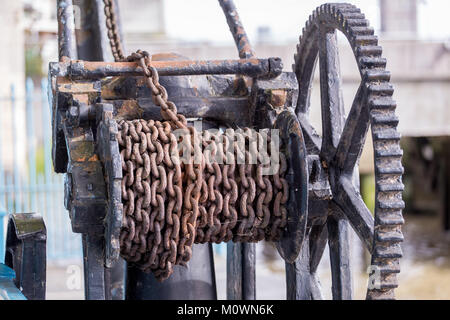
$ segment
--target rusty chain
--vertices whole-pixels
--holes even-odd
[[[243,129],[244,144],[234,140],[235,130],[227,129],[225,134],[213,134],[209,131],[197,132],[194,127],[188,126],[184,116],[178,114],[175,104],[168,100],[167,90],[160,84],[157,70],[151,66],[151,57],[147,52],[139,50],[125,59],[115,17],[114,0],[104,0],[106,21],[111,48],[115,61],[136,61],[142,69],[154,103],[161,108],[163,122],[151,120],[121,120],[118,124],[119,129],[118,140],[122,162],[123,178],[122,182],[123,222],[120,237],[121,256],[146,272],[152,272],[160,282],[172,275],[174,265],[185,265],[191,259],[193,243],[238,241],[243,242],[256,242],[261,240],[278,241],[287,223],[287,212],[285,207],[288,197],[288,186],[284,176],[286,169],[286,159],[280,154],[281,164],[276,174],[263,176],[263,164],[255,164],[263,157],[257,150],[252,134],[256,134],[259,140],[262,136],[248,128]],[[190,162],[182,162],[180,158],[179,141],[173,130],[184,130],[191,150]],[[258,160],[250,158],[257,153]],[[240,157],[244,163],[235,162]],[[222,138],[223,144],[217,143]]]
[[[202,159],[199,173],[194,169],[189,169],[193,164],[181,164],[177,142],[168,121],[162,122],[151,120],[136,119],[131,121],[121,120],[119,124],[119,135],[118,140],[121,152],[123,173],[122,188],[122,197],[124,205],[124,217],[120,240],[122,256],[128,261],[134,263],[144,271],[152,271],[157,279],[164,280],[173,272],[173,266],[178,264],[185,265],[191,257],[193,243],[238,241],[243,242],[256,242],[262,240],[277,241],[286,225],[287,221],[285,205],[287,200],[288,192],[286,180],[279,176],[285,173],[286,163],[283,156],[279,173],[272,176],[262,176],[260,164],[220,164],[210,159],[218,153],[225,155],[230,143],[238,150],[238,143],[226,138],[221,151],[213,140],[208,142],[209,131],[202,132]],[[204,150],[212,146],[214,150],[211,156]],[[201,176],[196,181],[190,175]],[[228,128],[227,132],[233,134],[234,130]]]
[[[106,19],[107,32],[113,56],[116,61],[121,61],[125,59],[121,42],[120,36],[119,29],[117,25],[117,20],[115,16],[116,14],[114,0],[103,0],[104,6],[104,11]]]

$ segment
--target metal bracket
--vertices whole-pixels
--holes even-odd
[[[290,187],[289,198],[287,207],[288,213],[288,222],[286,230],[282,238],[276,245],[281,256],[287,263],[293,263],[296,259],[302,247],[305,237],[308,218],[308,179],[307,156],[305,143],[300,125],[296,117],[292,111],[283,111],[277,118],[275,124],[275,128],[280,130],[280,137],[283,142],[284,147],[281,151],[285,153],[288,164],[289,172],[285,175]]]
[[[108,197],[107,206],[107,211],[105,219],[105,266],[110,267],[119,258],[120,248],[119,240],[122,223],[123,207],[121,199],[122,164],[119,151],[119,146],[117,140],[118,127],[116,122],[113,118],[113,105],[109,104],[97,104],[96,108],[99,120],[97,131],[97,146],[100,159],[103,164]]]
[[[46,228],[42,217],[35,213],[19,213],[10,215],[8,223],[8,228],[6,248],[5,264],[14,270],[16,274],[14,282],[16,286],[20,289],[26,298],[32,300],[41,300],[45,299],[46,280]]]

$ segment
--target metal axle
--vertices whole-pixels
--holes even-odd
[[[269,58],[267,59],[249,59],[227,60],[202,60],[170,61],[152,61],[150,65],[156,68],[159,75],[164,76],[201,75],[237,74],[244,75],[256,78],[272,78],[281,74],[282,70],[282,63],[280,58]],[[110,76],[139,76],[143,74],[142,68],[135,62],[105,62],[74,60],[63,59],[63,63],[53,64],[52,68],[57,68],[57,74],[60,76],[69,76],[73,78],[94,79],[102,78]]]

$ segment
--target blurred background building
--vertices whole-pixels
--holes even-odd
[[[446,17],[450,7],[448,0],[348,0],[362,9],[379,36],[396,91],[395,95],[404,151],[406,219],[403,267],[400,279],[399,298],[450,298],[450,32],[450,20]],[[32,0],[12,1],[0,0],[0,19],[3,23],[3,31],[0,38],[3,48],[0,52],[0,101],[1,115],[0,182],[11,183],[9,188],[0,188],[0,204],[8,211],[25,208],[43,211],[52,227],[60,231],[50,235],[50,261],[63,263],[68,258],[79,259],[81,252],[76,243],[80,238],[66,235],[70,229],[66,213],[62,208],[62,179],[51,174],[48,150],[49,143],[48,110],[45,100],[45,83],[41,88],[41,79],[45,79],[49,61],[57,61],[56,0]],[[216,1],[204,0],[118,0],[121,16],[126,51],[130,52],[139,48],[155,53],[162,52],[176,52],[194,59],[213,59],[236,58],[236,50],[220,7]],[[278,56],[282,58],[286,71],[290,71],[295,47],[308,15],[325,0],[234,0],[258,57]],[[359,76],[351,50],[344,38],[339,37],[342,76],[347,112],[359,83]],[[262,287],[281,282],[284,286],[283,265],[275,260],[270,250],[261,250],[258,260],[266,266],[257,275]],[[373,163],[370,141],[368,141],[360,165],[363,193],[369,205],[374,193],[372,177]],[[49,298],[82,297],[81,291],[69,292],[49,275]],[[259,293],[258,298],[285,298],[282,286],[279,291],[263,290]],[[367,275],[363,274],[355,283],[356,289],[365,287]],[[319,90],[316,84],[311,105],[319,106]],[[53,268],[49,270],[59,277],[66,277],[64,269]],[[320,120],[320,108],[313,108],[313,117],[318,124]],[[14,108],[10,100],[12,84],[16,98]],[[70,245],[58,247],[61,238]],[[27,121],[29,115],[27,110],[33,110],[34,116]],[[55,199],[54,203],[46,197],[50,192]],[[223,273],[217,272],[218,284],[222,279]],[[75,24],[80,24],[77,18],[75,5]],[[360,255],[359,249],[355,249],[355,256]],[[27,204],[20,205],[20,199]]]

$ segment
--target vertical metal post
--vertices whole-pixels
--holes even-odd
[[[295,262],[291,264],[286,262],[286,278],[287,300],[311,300],[312,298],[311,284],[312,276],[310,270],[310,258],[309,237],[306,237],[304,241],[299,255]]]
[[[255,300],[256,298],[255,294],[256,290],[255,265],[255,245],[248,243],[237,243],[229,242],[227,245],[227,300]]]
[[[242,243],[227,242],[227,266],[226,270],[227,292],[227,300],[242,300]]]
[[[58,0],[57,3],[58,34],[58,46],[59,58],[60,62],[63,57],[67,57],[71,59],[77,59],[76,43],[75,38],[75,22],[73,6],[72,0]]]
[[[227,295],[228,299],[252,300],[256,299],[256,289],[255,285],[256,281],[255,272],[255,243],[234,243],[230,241],[227,245]],[[250,44],[250,42],[240,19],[233,1],[231,0],[219,0],[219,3],[225,15],[229,27],[234,39],[241,59],[250,58],[254,58],[255,54]]]
[[[103,253],[104,239],[103,235],[83,234],[82,236],[83,246],[84,268],[85,296],[87,300],[99,300],[112,299],[110,294],[111,290],[109,278],[110,274],[104,267],[104,260]]]
[[[116,300],[123,300],[125,294],[124,290],[125,264],[124,260],[120,259],[110,268],[105,267],[104,262],[104,236],[100,235],[82,234],[83,247],[85,286],[85,297],[89,300],[97,299]],[[108,44],[106,34],[106,29],[104,13],[104,6],[102,0],[74,0],[74,3],[77,7],[77,13],[79,16],[77,20],[76,39],[76,54],[79,59],[91,61],[102,61],[107,60],[111,56],[107,51]]]

